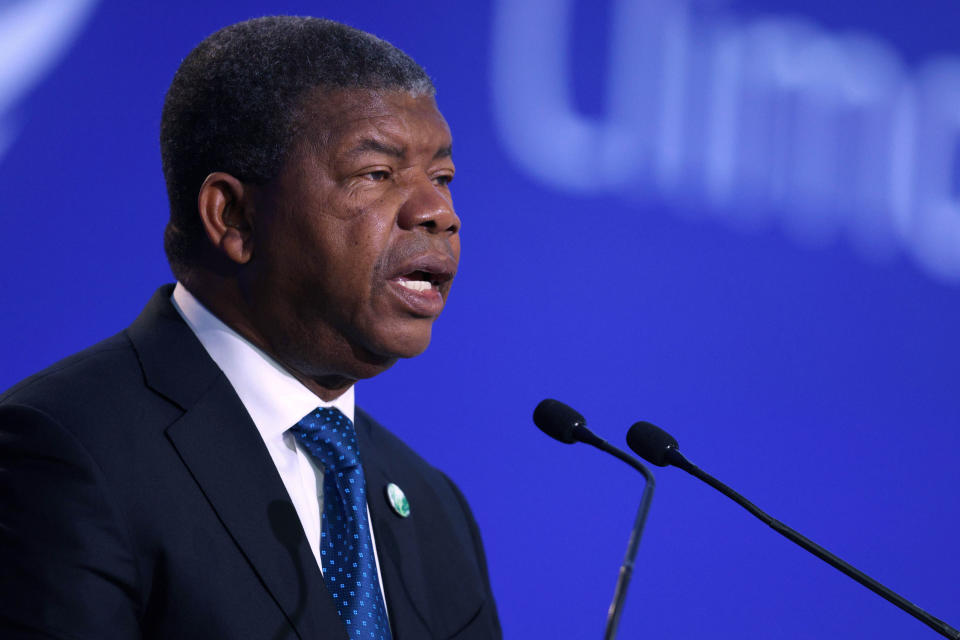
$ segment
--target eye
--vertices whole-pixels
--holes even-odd
[[[386,170],[375,170],[363,174],[370,179],[374,181],[379,182],[387,180],[390,178],[390,173]]]
[[[445,186],[449,185],[452,181],[454,177],[452,174],[441,174],[433,177],[433,182],[439,186]]]

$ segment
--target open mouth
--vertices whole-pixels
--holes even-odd
[[[438,289],[440,284],[450,278],[442,274],[431,273],[426,271],[417,270],[407,274],[402,275],[395,279],[398,284],[412,291],[421,292]]]
[[[457,262],[453,256],[439,252],[429,252],[420,254],[398,265],[389,281],[401,307],[416,317],[427,318],[434,318],[443,310],[446,293],[457,269]]]

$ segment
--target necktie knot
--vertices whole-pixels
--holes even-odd
[[[320,407],[313,411],[298,422],[291,430],[304,448],[328,470],[343,470],[359,466],[360,461],[356,435],[352,422],[337,409],[332,407]]]

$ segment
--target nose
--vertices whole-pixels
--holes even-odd
[[[454,210],[449,190],[434,183],[428,176],[424,175],[411,186],[407,197],[400,209],[398,223],[402,228],[412,230],[416,228],[423,228],[432,233],[453,235],[457,233],[462,223]]]

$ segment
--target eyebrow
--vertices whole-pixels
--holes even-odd
[[[406,155],[406,148],[394,146],[371,138],[367,138],[362,140],[347,153],[350,155],[357,155],[364,152],[374,152],[383,154],[398,158],[404,158]],[[452,145],[447,145],[438,149],[434,155],[434,159],[445,158],[452,157]]]

